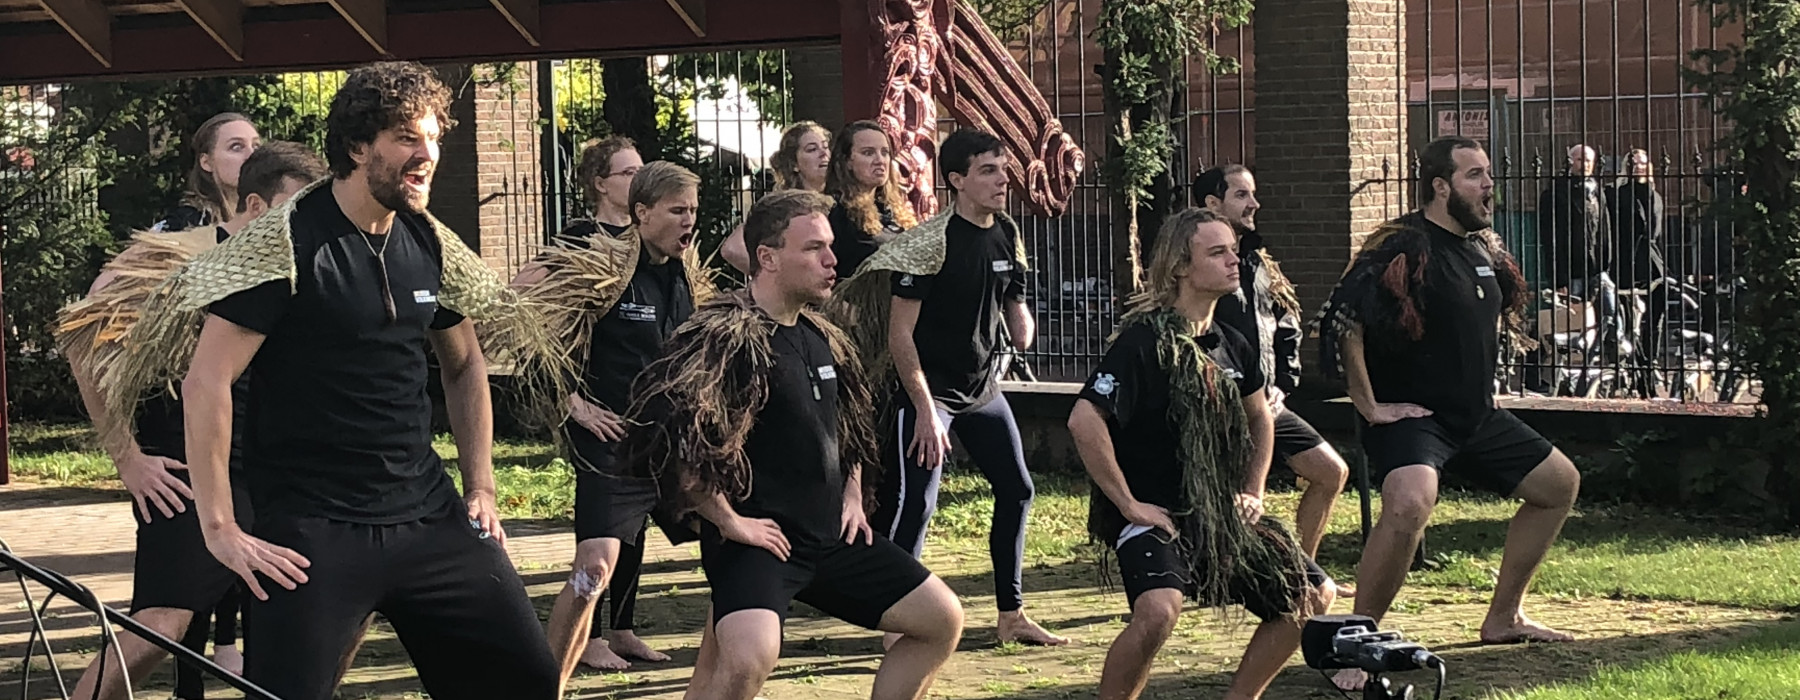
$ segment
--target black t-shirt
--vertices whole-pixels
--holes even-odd
[[[187,230],[212,223],[212,216],[205,211],[187,204],[182,204],[174,208],[153,226],[153,230],[165,232],[175,232]]]
[[[647,252],[641,252],[632,280],[616,305],[593,325],[589,352],[582,379],[587,398],[604,408],[623,415],[627,410],[631,383],[646,366],[658,357],[663,342],[693,314],[694,305],[682,260],[673,257],[661,264],[651,264]],[[597,436],[571,422],[571,433],[583,455],[590,459],[608,459],[611,449],[580,449],[600,447]]]
[[[1135,499],[1173,510],[1183,509],[1182,468],[1177,454],[1178,431],[1170,417],[1170,381],[1157,356],[1157,332],[1146,324],[1134,324],[1120,333],[1078,396],[1092,403],[1105,415],[1117,462]],[[1215,322],[1208,332],[1196,337],[1202,348],[1234,380],[1241,396],[1248,396],[1265,387],[1256,348],[1235,329]],[[1115,504],[1097,490],[1092,494],[1093,534],[1110,542],[1118,537],[1126,522]]]
[[[616,237],[628,230],[629,226],[614,225],[589,218],[580,218],[570,222],[558,235],[565,240],[572,240],[584,238],[602,232],[610,236]]]
[[[148,397],[140,406],[135,420],[134,437],[144,454],[163,457],[186,463],[184,410],[182,402],[178,396],[159,391]],[[242,451],[249,385],[249,374],[247,370],[232,386],[233,408],[232,436],[229,466],[235,470],[242,466]],[[223,242],[229,234],[222,228],[217,228],[217,240]]]
[[[342,213],[331,188],[319,188],[297,203],[291,220],[297,275],[291,295],[287,280],[270,282],[213,303],[210,312],[267,337],[252,362],[247,473],[258,512],[278,512],[371,524],[389,524],[415,520],[440,509],[456,498],[455,489],[432,445],[432,407],[428,397],[427,331],[446,329],[461,323],[461,316],[437,305],[441,279],[441,247],[429,222],[422,216],[399,214],[389,234],[367,237]],[[391,321],[382,296],[384,268],[395,316]]]
[[[1365,361],[1375,401],[1386,403],[1413,403],[1429,408],[1439,420],[1471,428],[1494,409],[1495,377],[1499,354],[1498,328],[1502,310],[1501,290],[1492,260],[1479,240],[1459,236],[1421,217],[1430,244],[1425,283],[1418,297],[1425,335],[1418,341],[1365,343]]]
[[[745,449],[753,474],[751,495],[735,507],[740,516],[775,519],[790,542],[798,546],[821,546],[837,539],[840,530],[845,482],[838,443],[838,391],[836,361],[822,333],[804,318],[795,326],[777,326],[770,341],[776,358],[769,382],[769,395],[765,407],[757,416]]]
[[[892,212],[878,196],[875,201],[882,231],[866,231],[857,220],[853,219],[841,201],[833,207],[827,218],[833,233],[832,253],[837,262],[835,269],[839,279],[846,279],[853,275],[859,266],[880,247],[873,236],[880,233],[899,233],[900,228]]]
[[[913,337],[932,396],[954,414],[980,406],[993,398],[999,388],[994,373],[1005,330],[1005,304],[1025,299],[1025,281],[1022,261],[1017,260],[1014,236],[998,217],[992,225],[983,229],[956,214],[947,225],[945,262],[937,275],[893,274],[892,293],[896,297],[923,301]]]

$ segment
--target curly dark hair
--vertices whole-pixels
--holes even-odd
[[[328,117],[325,150],[331,173],[338,178],[348,177],[357,167],[350,154],[353,147],[373,143],[380,132],[399,124],[429,116],[435,116],[443,132],[455,126],[449,112],[452,95],[448,87],[428,68],[415,62],[379,62],[351,71],[333,99]]]

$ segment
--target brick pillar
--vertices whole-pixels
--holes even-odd
[[[1347,264],[1353,245],[1383,220],[1383,187],[1369,182],[1381,178],[1384,158],[1402,164],[1404,132],[1403,84],[1396,70],[1404,59],[1403,24],[1396,22],[1405,0],[1284,0],[1257,4],[1254,16],[1256,103],[1255,173],[1263,209],[1258,214],[1259,229],[1297,288],[1306,314],[1316,313]]]
[[[439,166],[433,178],[431,212],[443,223],[460,234],[469,246],[479,248],[479,223],[477,217],[477,192],[479,163],[476,155],[475,102],[474,90],[466,89],[471,79],[471,65],[440,66],[437,70],[440,78],[452,89],[454,96],[449,115],[457,124],[441,139]]]
[[[474,66],[474,81],[464,88],[472,97],[473,123],[464,125],[471,133],[476,178],[474,192],[476,232],[464,232],[465,237],[474,237],[476,250],[493,269],[508,277],[544,242],[546,227],[543,199],[543,180],[535,63],[513,63],[510,74],[500,69],[500,63]]]

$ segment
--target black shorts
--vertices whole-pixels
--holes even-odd
[[[192,500],[182,499],[186,509],[170,519],[154,506],[150,507],[150,522],[146,523],[134,502],[133,511],[137,523],[131,613],[153,608],[169,608],[208,613],[239,581],[238,576],[218,562],[207,548],[200,526],[196,505]],[[239,526],[249,531],[253,522],[252,509],[242,475],[235,473],[232,477],[234,514]],[[170,472],[184,483],[191,483],[185,469]]]
[[[1152,530],[1125,540],[1115,551],[1129,605],[1134,606],[1139,596],[1148,591],[1160,589],[1177,589],[1190,598],[1197,594],[1195,583],[1188,578],[1187,568],[1173,540],[1161,530]],[[1273,621],[1292,612],[1284,582],[1279,572],[1231,581],[1230,602],[1240,604],[1263,621]],[[1310,587],[1321,587],[1330,579],[1312,559],[1308,558],[1306,576]]]
[[[1495,409],[1471,429],[1460,429],[1433,416],[1406,419],[1385,425],[1363,426],[1362,440],[1374,484],[1379,488],[1393,469],[1413,465],[1424,465],[1468,480],[1477,486],[1503,496],[1511,496],[1528,474],[1552,454],[1554,448],[1545,438],[1505,409]]]
[[[596,443],[599,447],[576,443],[578,452],[585,454],[575,461],[575,533],[578,542],[599,538],[616,538],[627,544],[636,544],[658,499],[657,488],[654,480],[619,476],[614,468],[610,443]]]
[[[1275,455],[1277,459],[1284,460],[1313,449],[1325,443],[1324,438],[1303,418],[1285,407],[1274,415],[1274,440]]]
[[[560,672],[520,577],[498,544],[471,526],[461,501],[454,500],[424,519],[389,525],[369,525],[287,514],[268,514],[258,524],[256,535],[272,543],[292,549],[309,559],[308,580],[292,591],[264,582],[269,601],[250,600],[253,623],[245,631],[246,678],[286,700],[330,700],[342,657],[370,612],[380,612],[393,625],[430,697],[444,700],[506,698],[554,700]]]
[[[925,582],[932,575],[921,563],[887,539],[876,534],[873,544],[835,542],[820,546],[796,545],[785,563],[766,550],[719,539],[716,530],[708,526],[701,540],[702,562],[711,590],[714,623],[736,611],[758,609],[774,611],[785,621],[792,600],[799,600],[843,621],[870,629],[876,629],[886,611]]]

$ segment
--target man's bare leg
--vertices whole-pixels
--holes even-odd
[[[939,669],[954,651],[961,638],[964,620],[961,602],[941,579],[931,576],[883,613],[879,626],[883,631],[897,633],[901,636],[889,646],[876,673],[871,694],[872,700],[915,700],[925,697]]]
[[[1134,700],[1142,693],[1156,656],[1170,635],[1183,607],[1184,599],[1181,589],[1165,588],[1144,591],[1133,604],[1130,622],[1113,643],[1106,657],[1099,686],[1100,700]]]
[[[731,648],[731,654],[708,653],[704,637],[700,654],[705,664],[697,664],[695,678],[684,696],[685,700],[753,700],[774,668],[779,655],[782,638],[781,618],[773,610],[747,609],[730,613],[708,628],[717,648]]]
[[[1328,581],[1320,588],[1309,588],[1303,603],[1303,613],[1295,620],[1279,619],[1262,623],[1255,630],[1223,700],[1259,700],[1268,686],[1300,646],[1305,621],[1329,608],[1335,597],[1335,585]]]
[[[560,669],[559,697],[580,660],[588,643],[594,608],[600,594],[606,587],[616,563],[621,541],[615,538],[594,538],[579,542],[570,580],[559,593],[553,606],[546,633],[551,650],[557,657]]]
[[[140,678],[154,669],[169,654],[162,649],[129,632],[117,630],[118,648],[108,647],[84,672],[71,694],[71,698],[111,700],[128,697],[129,692],[119,671],[119,654],[123,653],[131,678]],[[183,636],[194,615],[192,611],[172,608],[148,608],[132,615],[133,619],[165,637],[178,640]],[[104,679],[100,667],[104,663]],[[98,685],[100,692],[95,694]]]
[[[1438,472],[1430,465],[1411,465],[1392,470],[1384,480],[1381,493],[1381,512],[1365,546],[1358,570],[1359,590],[1353,612],[1380,621],[1385,615],[1402,586],[1437,499],[1438,491]],[[1334,676],[1334,682],[1343,690],[1361,689],[1366,677],[1360,670],[1347,669]]]
[[[1343,490],[1348,478],[1348,466],[1340,455],[1326,442],[1288,459],[1288,464],[1295,474],[1308,482],[1296,510],[1296,533],[1303,550],[1307,556],[1315,559],[1337,497]]]
[[[1567,518],[1578,495],[1581,477],[1571,461],[1559,451],[1554,452],[1532,470],[1511,495],[1524,501],[1509,525],[1500,573],[1488,615],[1481,628],[1480,638],[1483,643],[1551,642],[1572,641],[1572,636],[1531,621],[1522,612],[1523,597],[1536,572]]]

